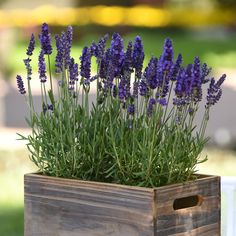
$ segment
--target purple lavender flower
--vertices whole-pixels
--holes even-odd
[[[72,45],[73,34],[73,30],[72,26],[68,26],[67,28],[67,32],[66,33],[68,45],[69,49],[71,49]]]
[[[48,104],[48,110],[54,111],[53,110],[53,105],[52,104]]]
[[[98,47],[96,43],[94,42],[93,42],[90,47],[91,56],[99,57],[98,56]]]
[[[43,108],[43,112],[45,115],[47,111],[49,111],[53,112],[54,109],[52,104],[47,104],[47,106],[44,102],[42,106]]]
[[[169,91],[169,85],[170,77],[166,74],[165,73],[165,72],[160,64],[157,67],[157,72],[158,82],[158,86],[160,91],[160,95],[162,98],[166,97]]]
[[[147,79],[143,78],[140,80],[139,87],[139,94],[142,96],[147,96],[149,93],[149,87],[147,85],[146,80]]]
[[[57,53],[55,61],[56,73],[61,73],[63,70],[63,47],[62,45],[60,36],[57,33],[55,36],[57,51]]]
[[[70,55],[72,44],[73,28],[70,26],[68,26],[67,31],[61,33],[61,36],[57,35],[55,35],[56,45],[57,49],[57,53],[55,61],[56,61],[55,65],[56,69],[56,73],[61,73],[63,70],[63,68],[68,69],[69,69],[71,61],[71,57]]]
[[[103,58],[102,59],[99,74],[102,79],[103,79],[102,81],[104,85],[104,95],[107,95],[107,92],[111,89],[113,85],[113,81],[115,76],[115,72],[114,67],[112,61],[111,49],[109,48],[108,48]]]
[[[118,91],[119,97],[121,101],[127,100],[130,96],[130,81],[128,77],[128,79],[124,76],[122,76],[120,80],[119,87],[118,86],[119,90]]]
[[[157,101],[160,105],[165,106],[167,105],[167,101],[166,98],[160,98],[162,99],[158,99]]]
[[[194,61],[193,68],[193,73],[192,90],[192,98],[194,102],[197,102],[201,101],[202,97],[202,85],[201,72],[201,68],[200,61],[198,57],[196,57]]]
[[[35,38],[33,33],[31,36],[31,37],[27,50],[26,54],[29,56],[32,56],[35,46]]]
[[[131,41],[129,41],[126,52],[125,53],[123,67],[123,74],[126,74],[128,72],[129,75],[132,71],[133,73],[132,66],[132,48],[133,46]]]
[[[99,40],[98,44],[97,44],[93,42],[90,48],[91,52],[91,54],[97,58],[97,59],[101,60],[102,56],[103,57],[105,50],[106,43],[108,38],[108,37],[107,33],[104,37]]]
[[[158,85],[159,80],[158,82],[157,71],[158,59],[156,57],[152,57],[146,69],[145,70],[145,75],[144,75],[146,79],[147,83],[149,87],[149,88],[154,89],[156,89]]]
[[[189,109],[188,107],[188,113],[191,115],[195,114],[194,113],[194,109],[190,107]]]
[[[129,115],[134,115],[135,111],[135,105],[133,104],[129,104],[127,108],[127,111]]]
[[[176,96],[173,100],[173,104],[179,106],[184,105],[185,103],[186,90],[185,77],[185,70],[182,68],[181,68],[178,75],[175,86],[174,90],[175,92],[175,96]]]
[[[216,87],[216,83],[214,78],[212,78],[210,82],[210,83],[207,93],[207,106],[209,107],[215,104],[220,99],[222,92],[222,90],[221,89]]]
[[[69,84],[69,90],[74,90],[75,81],[78,81],[78,64],[74,62],[74,60],[72,57],[71,60],[69,68],[69,73],[70,77]]]
[[[169,72],[168,76],[171,81],[176,81],[176,76],[177,76],[179,71],[181,67],[182,61],[182,56],[183,55],[179,54],[176,60],[176,61],[172,66],[170,70],[170,74]]]
[[[134,46],[132,58],[133,58],[133,68],[135,68],[135,79],[138,80],[141,78],[142,71],[144,58],[144,54],[142,40],[140,36],[136,36]]]
[[[209,82],[209,79],[207,77],[210,73],[211,72],[211,68],[208,68],[206,63],[205,62],[202,66],[201,71],[201,80],[204,85],[205,83]]]
[[[220,79],[216,82],[214,78],[211,79],[209,87],[207,93],[207,107],[213,106],[214,105],[220,100],[222,93],[221,85],[222,85],[227,75],[223,74]]]
[[[184,79],[184,85],[185,91],[183,92],[187,95],[185,96],[190,96],[192,92],[193,81],[194,77],[193,72],[193,66],[192,64],[188,64],[185,70]]]
[[[174,56],[173,50],[172,43],[171,39],[167,38],[165,41],[164,45],[164,49],[160,59],[161,65],[162,63],[163,70],[168,71],[169,71],[173,63],[173,54]]]
[[[134,98],[138,98],[139,85],[139,81],[134,81],[133,86],[133,96]]]
[[[47,24],[45,23],[43,23],[41,33],[41,35],[39,35],[40,42],[41,44],[41,48],[43,51],[45,55],[50,55],[52,53],[51,38],[51,34],[49,33],[49,29]]]
[[[21,95],[22,93],[22,95],[26,93],[25,86],[24,88],[24,83],[21,76],[19,75],[16,76],[16,77],[18,89],[20,93]]]
[[[111,52],[109,47],[105,53],[105,54],[101,59],[101,61],[99,71],[99,75],[101,79],[102,77],[104,80],[107,76],[107,72],[109,64],[109,63],[111,60]]]
[[[218,88],[222,85],[226,78],[226,74],[223,74],[217,82],[216,84],[216,88],[217,86]]]
[[[115,77],[119,77],[121,73],[122,69],[122,66],[124,58],[124,45],[122,37],[117,33],[114,33],[112,37],[111,46],[111,54],[112,62],[115,74],[114,75]]]
[[[141,79],[139,83],[139,92],[141,96],[147,96],[149,95],[149,91],[150,89],[147,82],[147,75],[149,68],[149,66],[147,66],[144,71]],[[150,65],[150,62],[149,63]]]
[[[87,46],[83,48],[82,55],[80,58],[81,63],[80,68],[80,75],[84,78],[88,80],[90,79],[91,75],[91,55],[90,50]]]
[[[30,58],[26,58],[28,59],[24,59],[24,63],[27,71],[27,79],[30,80],[31,80],[32,70],[32,68],[30,64],[31,60]]]
[[[124,99],[126,99],[130,97],[131,95],[130,91],[131,89],[131,82],[132,64],[132,42],[129,42],[128,45],[127,49],[125,53],[122,69],[122,73],[120,82],[119,87],[120,95],[121,95],[120,98],[122,101],[122,96],[121,94],[124,93],[123,98]]]
[[[150,98],[150,99],[147,106],[147,116],[151,117],[149,116],[151,116],[153,112],[153,108],[156,103],[156,100],[154,98]]]
[[[41,50],[38,61],[38,71],[40,80],[42,83],[46,82],[47,78],[46,71],[46,67],[44,55],[44,51],[42,50]]]
[[[184,76],[185,72],[183,68],[179,71],[179,73],[176,81],[175,88],[175,93],[177,97],[182,97],[184,94]]]
[[[193,78],[193,65],[189,64],[186,68],[187,69],[180,69],[179,75],[178,75],[175,88],[175,93],[176,97],[174,99],[174,104],[179,106],[181,105],[185,105],[185,104],[190,102],[192,97],[192,92]]]
[[[72,42],[73,30],[71,26],[68,26],[66,33],[62,33],[62,43],[63,47],[64,51],[63,49],[63,54],[65,66],[66,68],[69,67],[71,59],[70,53],[71,53]]]

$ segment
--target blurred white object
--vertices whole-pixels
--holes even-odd
[[[236,177],[224,176],[222,176],[221,179],[221,191],[222,195],[225,194],[226,202],[226,208],[223,207],[222,210],[222,215],[225,216],[226,216],[224,228],[223,226],[222,231],[222,236],[235,236],[236,234]]]
[[[231,140],[231,135],[229,130],[225,128],[220,128],[216,130],[214,135],[214,139],[217,145],[218,145],[222,147],[227,146],[230,144]]]
[[[14,149],[26,150],[26,146],[27,142],[28,141],[16,140],[20,138],[16,133],[19,133],[25,136],[28,136],[31,132],[31,130],[29,129],[25,129],[14,127],[16,128],[9,128],[1,127],[0,125],[0,150],[16,150]]]

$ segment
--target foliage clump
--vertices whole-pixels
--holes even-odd
[[[22,77],[17,74],[17,82],[20,93],[26,98],[30,112],[28,123],[32,130],[32,134],[26,137],[20,136],[28,141],[27,146],[31,154],[30,158],[43,174],[60,177],[116,183],[149,187],[158,186],[190,180],[195,172],[197,164],[203,161],[199,156],[207,140],[205,133],[211,107],[220,99],[222,92],[221,86],[225,79],[225,74],[217,81],[213,78],[209,79],[210,70],[205,63],[201,64],[200,59],[196,57],[193,63],[183,67],[181,53],[174,60],[174,53],[171,39],[165,39],[163,51],[159,58],[153,56],[145,68],[143,64],[145,56],[141,37],[137,36],[133,42],[129,42],[125,50],[123,38],[117,33],[113,34],[110,47],[106,47],[108,36],[106,35],[97,43],[84,47],[78,64],[70,54],[72,46],[72,27],[68,26],[67,31],[55,36],[56,45],[55,70],[57,82],[57,86],[53,85],[52,78],[52,55],[51,36],[49,32],[48,25],[44,23],[39,38],[41,49],[38,59],[38,70],[42,99],[42,112],[35,112],[31,87],[32,69],[30,64],[35,45],[35,39],[32,35],[27,52],[28,58],[24,60],[27,71],[27,92],[24,86]],[[205,109],[200,126],[196,128],[195,119],[200,103],[205,103]],[[96,58],[97,70],[95,74],[91,71],[92,58]],[[89,95],[93,94],[92,88],[94,83],[96,100],[91,103]],[[208,86],[207,95],[203,97],[203,86]],[[45,85],[49,82],[49,88]]]

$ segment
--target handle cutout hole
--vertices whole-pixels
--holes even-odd
[[[201,196],[197,195],[192,195],[194,196],[191,196],[175,199],[173,205],[173,209],[176,210],[188,208],[196,206],[200,206],[201,205],[203,200]]]

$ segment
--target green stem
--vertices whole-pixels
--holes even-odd
[[[116,149],[115,140],[113,127],[112,123],[113,124],[111,117],[111,109],[109,109],[109,121],[111,133],[112,145],[116,159],[117,163],[118,166],[120,171],[121,171],[122,175],[124,175],[123,171],[119,158],[119,156]],[[109,98],[111,105],[112,103],[111,98],[112,100],[111,94],[110,94]]]
[[[48,61],[49,73],[50,81],[50,85],[52,93],[53,96],[53,90],[52,77],[51,68],[50,61],[50,57],[48,54]]]
[[[165,109],[163,121],[165,123],[166,116],[168,108],[171,95],[174,82],[172,81],[171,80],[171,84],[169,92],[167,101],[167,105]]]

